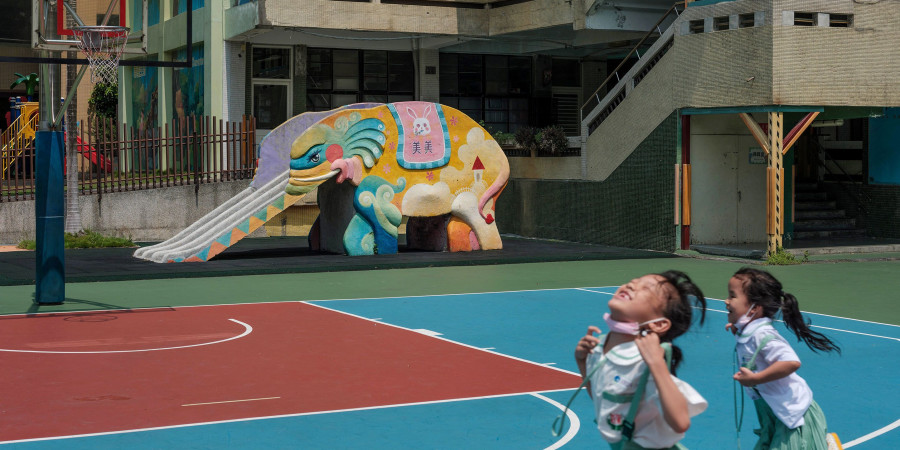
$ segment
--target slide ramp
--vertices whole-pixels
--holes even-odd
[[[259,164],[253,180],[248,187],[171,238],[161,243],[136,250],[133,256],[139,258],[156,262],[196,262],[207,261],[259,228],[282,211],[297,202],[304,197],[287,194],[284,190],[288,183],[291,145],[296,138],[315,123],[341,109],[364,109],[379,105],[364,103],[349,105],[332,111],[303,113],[289,120],[269,133],[261,143]]]
[[[107,172],[112,172],[112,161],[107,158],[93,147],[84,143],[82,139],[78,136],[76,136],[77,150],[79,154],[88,159],[92,164],[97,165]]]
[[[197,221],[192,225],[168,240],[156,245],[138,249],[133,256],[156,262],[196,262],[207,261],[259,228],[276,215],[302,198],[302,196],[288,195],[284,190],[288,182],[288,172],[284,171],[282,179],[274,179],[260,188],[248,187]]]

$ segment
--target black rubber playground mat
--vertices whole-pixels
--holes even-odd
[[[132,257],[135,248],[71,249],[65,251],[66,278],[67,282],[76,282],[226,276],[260,274],[322,272],[424,267],[527,263],[536,262],[656,258],[676,256],[668,253],[589,244],[528,239],[504,235],[504,248],[500,250],[465,252],[431,252],[407,250],[401,245],[399,253],[390,255],[350,256],[316,252],[309,249],[305,237],[277,237],[244,239],[210,261],[186,263],[155,263]],[[35,283],[35,252],[0,252],[0,285],[25,285]]]

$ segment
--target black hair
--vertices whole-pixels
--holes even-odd
[[[693,321],[693,308],[699,309],[700,313],[699,323],[702,325],[705,319],[706,301],[702,292],[684,272],[670,270],[657,274],[665,279],[665,282],[673,287],[676,295],[670,296],[663,311],[664,317],[670,320],[671,324],[667,332],[659,337],[662,342],[671,342],[689,329]],[[672,351],[671,373],[674,375],[677,368],[683,359],[683,355],[680,349],[673,344]]]
[[[751,304],[755,304],[763,309],[763,316],[774,319],[781,313],[784,322],[790,331],[795,334],[799,341],[803,341],[814,352],[822,351],[827,352],[835,351],[840,354],[840,347],[823,334],[810,329],[811,322],[802,316],[796,297],[783,291],[782,284],[767,271],[746,267],[737,271],[734,276],[741,280],[746,297]]]

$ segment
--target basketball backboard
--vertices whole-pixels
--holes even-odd
[[[101,25],[129,27],[128,42],[123,53],[130,54],[147,54],[146,37],[148,0],[141,0],[137,2],[122,0],[79,0],[76,5],[68,0],[33,0],[32,25],[32,46],[35,50],[72,51],[77,50],[77,41],[74,37],[72,27]],[[132,7],[129,11],[129,2]]]
[[[24,35],[18,40],[31,41],[31,51],[29,55],[18,49],[10,54],[0,53],[0,62],[87,65],[90,61],[81,54],[73,58],[68,56],[67,52],[79,52],[78,40],[73,32],[73,27],[90,27],[102,25],[128,28],[127,43],[122,53],[126,55],[148,55],[147,39],[148,31],[153,31],[154,26],[163,27],[159,0],[25,0],[30,7],[30,37]],[[176,29],[184,29],[185,57],[174,60],[165,60],[152,55],[148,58],[123,58],[117,62],[119,66],[142,66],[188,68],[192,66],[192,14],[185,14],[185,21],[177,21]],[[180,12],[193,11],[193,0],[187,0],[183,2],[186,8]],[[101,35],[107,34],[100,30]]]

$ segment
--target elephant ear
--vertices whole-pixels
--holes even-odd
[[[386,138],[384,133],[385,129],[385,125],[381,120],[373,118],[369,118],[360,121],[352,125],[345,134],[340,145],[344,150],[343,158],[348,158],[352,156],[357,155],[361,157],[365,166],[369,168],[373,167],[377,160],[382,156]]]

